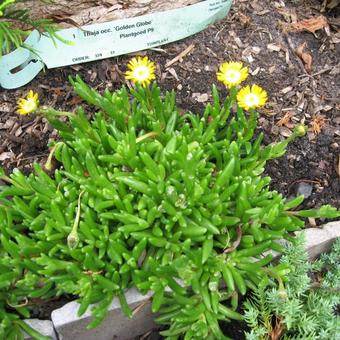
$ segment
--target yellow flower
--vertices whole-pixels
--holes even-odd
[[[225,86],[229,87],[233,86],[238,85],[248,77],[248,68],[242,66],[244,65],[240,62],[225,62],[220,66],[219,71],[221,72],[217,72],[217,79],[222,82],[223,82]]]
[[[268,98],[267,97],[267,92],[257,85],[252,85],[252,87],[251,88],[249,85],[244,87],[238,92],[237,97],[238,105],[242,108],[246,110],[259,107],[264,106]]]
[[[17,103],[17,110],[16,112],[21,115],[26,115],[36,111],[38,107],[39,103],[38,98],[38,94],[33,92],[34,91],[30,90],[26,97],[26,99],[24,98],[20,98]]]
[[[133,83],[137,84],[141,84],[142,86],[146,86],[150,84],[151,80],[155,79],[155,64],[149,60],[147,56],[143,57],[143,58],[138,56],[139,57],[131,59],[128,65],[128,69],[125,74],[125,78],[128,80],[132,80]]]

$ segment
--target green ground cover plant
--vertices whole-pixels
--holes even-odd
[[[92,114],[90,119],[81,107],[74,112],[61,112],[39,105],[38,96],[31,91],[18,105],[18,114],[34,113],[44,115],[59,132],[60,140],[52,145],[50,156],[44,168],[34,163],[34,172],[27,176],[17,170],[7,177],[2,171],[0,178],[7,183],[0,192],[0,339],[20,339],[22,329],[37,339],[45,339],[27,327],[18,315],[28,318],[35,299],[47,300],[66,293],[78,296],[80,316],[90,307],[94,318],[87,327],[97,327],[105,317],[113,298],[118,298],[126,315],[133,317],[124,295],[126,288],[135,287],[142,293],[153,291],[152,311],[158,313],[156,321],[168,328],[161,333],[168,339],[227,339],[219,325],[219,320],[244,319],[237,311],[239,297],[251,289],[269,284],[272,277],[282,285],[290,267],[286,264],[270,265],[273,255],[263,253],[269,250],[283,251],[278,239],[291,239],[290,232],[304,228],[304,216],[334,218],[340,216],[340,212],[333,207],[323,206],[316,210],[296,210],[303,200],[302,195],[288,202],[280,193],[269,189],[270,178],[262,175],[267,161],[283,155],[289,142],[305,133],[305,126],[297,126],[292,136],[277,143],[262,146],[263,133],[255,134],[258,114],[255,109],[266,102],[266,92],[256,85],[238,90],[238,84],[249,75],[241,63],[224,63],[217,77],[229,87],[229,97],[221,98],[216,86],[212,87],[212,101],[201,116],[188,112],[183,114],[176,106],[174,90],[163,95],[157,83],[150,84],[156,67],[146,58],[133,58],[128,67],[127,78],[136,83],[128,90],[125,86],[114,92],[107,90],[101,95],[78,78],[70,80],[76,92],[89,106]],[[56,170],[51,169],[52,157],[59,162]]]
[[[31,32],[31,30],[35,29],[44,34],[48,35],[54,41],[57,39],[66,42],[57,34],[58,28],[51,19],[32,19],[28,10],[26,10],[23,6],[17,7],[16,5],[26,2],[26,0],[0,0],[0,55],[11,52],[14,48],[25,47],[24,41]],[[50,1],[46,0],[47,5]]]
[[[340,238],[335,242],[330,253],[322,254],[319,260],[313,263],[309,262],[304,246],[305,242],[302,234],[286,247],[280,263],[288,265],[291,269],[285,278],[286,286],[284,292],[276,287],[259,287],[252,293],[253,297],[245,302],[244,306],[246,322],[251,329],[246,335],[246,340],[277,339],[300,339],[321,340],[336,339],[340,331],[339,316],[335,313],[340,303]],[[313,275],[317,280],[312,280]]]

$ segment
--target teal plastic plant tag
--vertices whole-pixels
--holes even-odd
[[[150,48],[158,46],[182,39],[203,30],[211,24],[227,15],[233,0],[207,0],[187,7],[144,15],[142,16],[89,25],[80,28],[70,28],[57,32],[62,38],[72,43],[66,44],[59,41],[54,42],[47,36],[33,32],[25,43],[29,46],[32,51],[25,49],[19,49],[3,57],[0,61],[0,85],[5,88],[10,89],[22,86],[31,81],[39,72],[45,64],[48,68],[52,68],[103,59]],[[21,66],[21,70],[16,73],[10,72],[15,68]]]
[[[3,88],[12,89],[20,87],[28,83],[44,68],[44,64],[39,57],[35,54],[33,50],[25,48],[18,48],[10,53],[1,57],[0,60],[0,84]],[[40,38],[40,33],[37,31],[33,31],[25,41],[25,45],[29,47],[34,46],[39,42]]]

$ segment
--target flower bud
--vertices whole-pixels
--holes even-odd
[[[70,249],[75,249],[77,246],[79,242],[79,237],[77,232],[73,231],[68,235],[67,240],[67,244]]]
[[[306,126],[302,124],[300,124],[294,128],[294,133],[298,136],[304,136],[306,134],[307,130]]]

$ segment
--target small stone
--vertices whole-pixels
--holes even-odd
[[[209,97],[210,96],[206,93],[193,93],[192,97],[195,99],[196,99],[196,101],[200,103],[204,103],[204,102],[208,101]]]
[[[334,222],[330,222],[324,225],[319,228],[309,228],[299,231],[295,232],[295,234],[304,234],[306,242],[305,247],[306,252],[307,250],[309,260],[313,260],[319,257],[321,253],[328,252],[331,248],[336,239],[340,238],[340,221],[336,221]],[[264,255],[273,254],[273,261],[277,262],[282,254],[274,251],[265,252]],[[279,243],[284,244],[288,241],[283,240],[279,240]]]
[[[300,182],[297,187],[296,194],[297,196],[302,195],[303,195],[305,199],[306,199],[311,196],[313,189],[313,187],[309,184],[305,182]]]
[[[261,48],[256,46],[254,46],[253,45],[252,50],[255,54],[259,54],[261,50]]]
[[[334,221],[336,222],[331,222],[325,225],[320,228],[309,228],[304,230],[303,232],[305,236],[306,242],[306,249],[308,253],[308,256],[310,260],[317,258],[322,253],[329,251],[332,245],[336,239],[340,237],[340,221]]]
[[[335,142],[330,145],[331,149],[336,150],[339,148],[339,144]]]

